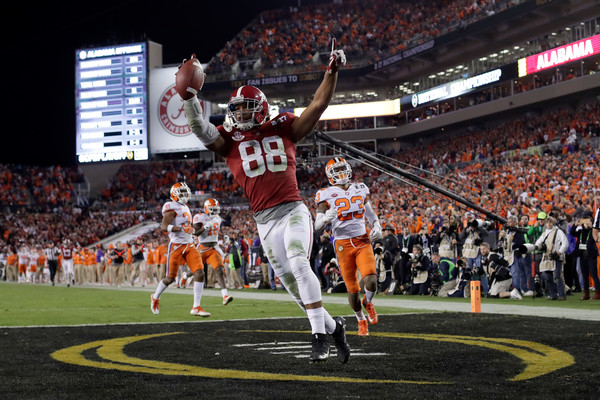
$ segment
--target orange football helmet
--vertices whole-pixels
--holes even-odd
[[[352,175],[352,171],[351,166],[347,163],[345,159],[340,157],[335,157],[328,162],[326,166],[326,176],[328,177],[330,184],[335,185],[344,185],[350,182]]]
[[[174,201],[183,205],[187,204],[191,197],[191,190],[185,182],[178,182],[171,187],[170,194],[170,198]]]
[[[218,215],[220,212],[220,208],[218,200],[214,199],[215,198],[210,198],[205,201],[204,206],[204,210],[206,214],[213,216]]]

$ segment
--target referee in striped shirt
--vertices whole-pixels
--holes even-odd
[[[598,243],[600,238],[600,207],[598,207],[594,215],[593,226],[593,230],[592,234],[594,239],[596,243]]]
[[[50,242],[48,246],[44,251],[44,254],[47,260],[50,274],[50,278],[53,287],[55,284],[55,277],[58,263],[57,259],[57,255],[60,254],[59,250],[55,246],[54,242]]]

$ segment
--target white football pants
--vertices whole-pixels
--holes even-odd
[[[264,251],[275,273],[283,283],[287,290],[305,312],[304,304],[311,304],[322,300],[320,282],[312,270],[309,260],[313,239],[313,229],[312,218],[308,209],[304,203],[301,203],[280,219],[275,219],[262,224],[257,224],[258,231]]]

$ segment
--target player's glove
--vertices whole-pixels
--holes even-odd
[[[325,222],[327,223],[332,221],[337,218],[337,209],[335,208],[330,208],[325,212],[324,221]]]
[[[187,226],[187,225],[182,227],[183,232],[187,233],[188,234],[193,234],[194,232],[194,228],[191,226]]]
[[[336,40],[337,39],[333,38],[332,43],[332,50],[330,55],[329,62],[327,70],[331,74],[337,73],[340,67],[346,64],[346,57],[343,51],[336,49]]]
[[[314,228],[315,230],[319,231],[323,229],[327,224],[337,218],[337,209],[333,208],[329,208],[325,213],[318,213],[315,221]]]
[[[382,238],[382,229],[380,224],[379,221],[375,221],[369,235],[371,240],[373,241],[378,240]]]

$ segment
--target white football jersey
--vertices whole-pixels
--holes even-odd
[[[179,227],[192,226],[192,216],[189,207],[173,201],[167,201],[162,208],[162,215],[169,211],[174,211],[176,215],[172,223],[175,226]],[[177,232],[169,232],[169,238],[172,243],[185,244],[193,243],[193,238],[191,233],[186,233],[182,230]]]
[[[366,230],[364,214],[365,212],[364,206],[366,197],[370,194],[368,187],[363,183],[351,183],[347,189],[345,190],[338,186],[332,186],[319,190],[316,195],[315,201],[317,205],[322,202],[327,202],[330,208],[334,208],[338,210],[337,218],[332,221],[332,235],[337,239],[347,239],[361,236],[366,234]]]
[[[29,252],[27,251],[20,251],[18,252],[17,253],[18,259],[18,263],[20,264],[27,265],[29,261]]]
[[[198,240],[200,244],[215,242],[213,243],[218,243],[218,236],[222,219],[219,215],[212,216],[205,213],[199,213],[194,215],[193,224],[201,223],[205,229],[203,233],[198,236]]]

